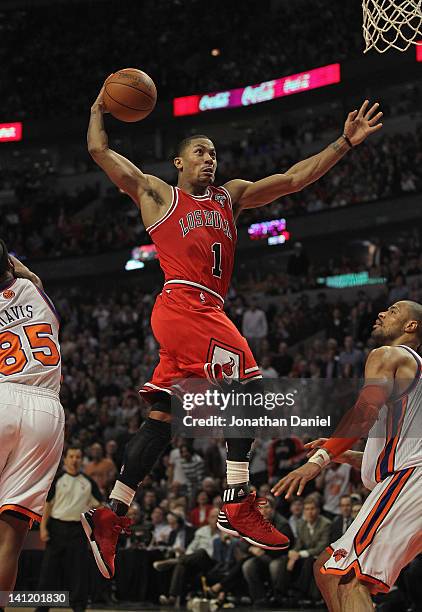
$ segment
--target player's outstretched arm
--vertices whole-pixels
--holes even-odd
[[[95,162],[99,165],[118,188],[129,195],[139,208],[144,194],[148,194],[160,207],[170,205],[172,196],[171,187],[166,183],[157,177],[145,174],[136,166],[123,156],[108,147],[108,137],[104,127],[103,114],[107,112],[103,101],[104,85],[92,106],[87,136],[88,151]],[[156,218],[155,211],[141,210],[147,225],[155,222]],[[164,214],[160,209],[158,216]]]
[[[277,497],[284,492],[287,499],[296,494],[301,495],[307,482],[313,479],[332,461],[347,451],[361,438],[366,436],[378,417],[379,412],[390,396],[393,390],[396,373],[402,362],[406,357],[395,347],[384,346],[371,352],[368,358],[365,368],[365,385],[361,391],[355,404],[342,418],[332,437],[328,439],[306,463],[283,478],[272,488],[272,493]],[[407,376],[408,381],[412,376]]]
[[[9,258],[12,266],[12,271],[13,275],[17,278],[24,278],[29,280],[36,286],[43,291],[43,287],[41,279],[34,273],[29,270],[24,264],[15,257],[9,254]]]
[[[383,113],[377,112],[380,104],[376,103],[368,110],[369,102],[367,99],[358,110],[352,111],[348,116],[344,126],[343,135],[318,154],[297,163],[283,174],[277,174],[267,177],[256,182],[250,182],[237,179],[228,182],[225,186],[229,191],[238,213],[243,209],[259,207],[268,204],[281,197],[288,194],[298,192],[319,179],[329,171],[334,165],[338,163],[351,148],[357,146],[369,136],[382,128],[380,121]]]
[[[360,471],[362,464],[363,456],[363,452],[351,450],[348,450],[343,453],[333,458],[333,462],[338,463],[348,464]],[[315,455],[318,450],[323,447],[328,440],[328,438],[319,438],[305,444],[304,447],[309,451],[307,455],[308,459]]]

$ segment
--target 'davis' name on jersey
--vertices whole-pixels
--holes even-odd
[[[21,319],[33,319],[33,305],[29,304],[25,306],[19,305],[10,307],[7,309],[0,311],[0,328],[12,323]]]
[[[222,230],[225,235],[232,241],[232,236],[231,234],[228,220],[223,217],[221,213],[217,211],[199,209],[188,213],[178,220],[182,230],[182,236],[184,237],[192,230],[198,227],[212,227],[219,230]]]

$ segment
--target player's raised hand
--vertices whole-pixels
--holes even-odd
[[[379,110],[379,103],[375,103],[368,111],[369,101],[366,99],[359,110],[352,111],[348,116],[344,128],[344,134],[349,139],[354,147],[364,141],[367,137],[381,129],[383,124],[379,122],[384,114]]]
[[[270,491],[277,497],[286,491],[285,498],[288,499],[295,495],[301,495],[307,482],[315,478],[321,472],[321,468],[316,463],[308,462],[293,471],[279,481]]]
[[[110,112],[106,109],[103,98],[104,93],[105,85],[108,79],[113,73],[108,76],[103,85],[95,101],[91,107],[91,111],[95,110],[99,110],[103,113],[107,113]]]

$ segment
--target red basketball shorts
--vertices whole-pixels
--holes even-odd
[[[221,300],[200,289],[181,285],[170,289],[164,288],[162,293],[158,296],[152,312],[151,324],[154,335],[160,346],[160,361],[154,371],[152,379],[139,390],[148,401],[154,401],[154,396],[157,391],[163,391],[172,395],[178,382],[189,378],[206,379],[215,384],[221,378],[239,380],[242,384],[262,376],[246,340],[224,312]]]

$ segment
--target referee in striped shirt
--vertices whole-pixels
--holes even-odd
[[[75,612],[81,612],[86,609],[88,594],[87,575],[88,571],[87,566],[88,550],[85,536],[80,520],[80,514],[92,507],[99,506],[102,500],[102,496],[95,482],[81,472],[83,455],[80,447],[76,445],[70,445],[66,450],[63,463],[63,470],[57,473],[49,491],[40,527],[40,538],[47,543],[42,564],[38,590],[70,590],[70,605]],[[46,612],[48,607],[39,607],[36,612]]]

